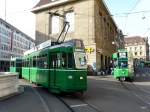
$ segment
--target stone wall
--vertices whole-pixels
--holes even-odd
[[[0,72],[0,98],[1,98],[5,96],[7,96],[14,93],[18,92],[18,74],[16,73],[2,72]]]

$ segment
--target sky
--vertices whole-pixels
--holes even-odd
[[[149,3],[150,5],[150,0],[105,0],[105,2],[115,21],[118,27],[123,31],[124,35],[131,36],[142,36],[149,37],[150,33],[150,8]]]
[[[19,29],[23,32],[28,35],[34,39],[35,39],[35,16],[31,11],[31,9],[40,1],[38,0],[6,0],[6,21],[12,25]],[[0,18],[4,19],[5,21],[5,0],[0,0]]]
[[[150,34],[150,10],[149,3],[150,5],[150,0],[104,0],[108,8],[118,27],[119,28],[123,31],[124,35],[131,36],[139,35],[140,36],[149,36]],[[34,39],[35,39],[35,15],[29,11],[40,1],[38,0],[6,0],[6,21],[22,31]],[[0,18],[5,19],[5,0],[0,0]]]

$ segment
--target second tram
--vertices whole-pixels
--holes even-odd
[[[131,56],[129,56],[129,55],[125,49],[119,49],[121,50],[117,50],[119,51],[113,54],[113,61],[114,65],[113,74],[115,78],[121,81],[124,81],[128,79],[129,80],[133,80],[134,76],[133,60]]]

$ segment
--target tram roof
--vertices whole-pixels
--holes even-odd
[[[39,54],[43,54],[43,55],[50,51],[53,51],[51,52],[56,51],[60,51],[60,47],[61,49],[62,47],[61,52],[62,50],[65,51],[70,48],[73,48],[73,45],[69,44],[62,44],[58,45],[47,47],[43,49],[35,51],[27,55],[24,56],[27,57],[25,56],[29,57],[27,56],[32,57],[39,55]]]
[[[84,46],[82,40],[78,39],[73,39],[68,41],[67,41],[63,43],[51,46],[46,47],[42,49],[35,51],[32,52],[26,55],[23,56],[26,57],[32,57],[36,56],[40,54],[44,54],[43,55],[47,53],[48,50],[48,52],[63,51],[70,51],[74,49],[72,48],[77,49],[78,52],[80,48],[81,49],[84,49]],[[79,43],[77,42],[80,41]],[[70,49],[71,48],[73,49]]]

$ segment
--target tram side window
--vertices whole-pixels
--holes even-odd
[[[65,68],[67,67],[67,55],[68,54],[64,53],[62,55],[62,67]]]
[[[16,63],[16,67],[22,67],[22,62],[20,61]]]
[[[44,56],[42,60],[43,62],[43,66],[45,69],[48,68],[47,57],[47,56],[48,55]]]
[[[23,67],[27,67],[27,60],[23,60]]]
[[[51,66],[50,67],[52,68],[56,68],[56,59],[57,55],[56,54],[52,54],[54,55],[51,55]]]
[[[51,68],[55,68],[56,66],[56,62],[55,61],[56,55],[51,55],[51,59],[50,66]]]
[[[26,62],[26,67],[29,67],[30,66],[29,61],[28,59]]]
[[[37,67],[42,68],[42,57],[38,57],[37,63]]]
[[[47,55],[43,56],[42,56],[38,58],[37,62],[37,66],[40,68],[46,68],[44,69],[48,68],[47,57]]]
[[[25,67],[29,67],[29,60],[24,60],[23,65]]]
[[[73,54],[72,53],[68,53],[68,68],[73,68],[74,66],[74,61]]]
[[[13,60],[11,63],[12,68],[13,67],[15,67],[15,62]]]
[[[61,59],[60,54],[57,54],[57,61],[56,59],[57,68],[61,67]]]
[[[36,67],[36,58],[34,56],[33,61],[33,67]]]
[[[24,67],[27,67],[27,61],[25,59],[24,63]]]
[[[23,61],[23,66],[26,67],[26,60]]]
[[[61,67],[60,54],[55,54],[51,55],[51,66],[49,67],[53,68],[57,68]]]
[[[61,58],[62,63],[62,67],[65,68],[73,68],[75,63],[74,62],[74,58],[72,53],[62,53],[62,60]]]
[[[22,60],[22,67],[24,67],[24,60]]]

